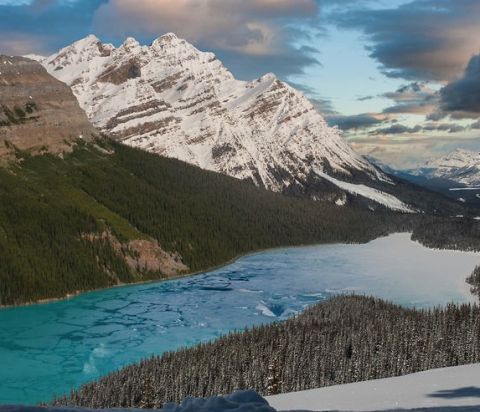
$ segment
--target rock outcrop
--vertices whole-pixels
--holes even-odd
[[[30,151],[34,153],[45,151],[56,153],[68,150],[72,143],[78,139],[90,139],[95,132],[86,115],[80,107],[76,98],[69,87],[49,74],[38,62],[25,58],[0,55],[0,156],[4,157],[16,149]]]

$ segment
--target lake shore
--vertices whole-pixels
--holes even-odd
[[[352,294],[378,297],[405,307],[423,309],[444,306],[454,302],[460,304],[472,302],[463,281],[480,260],[479,253],[431,250],[413,241],[408,233],[390,235],[364,244],[327,244],[272,249],[268,252],[254,252],[217,271],[185,275],[172,282],[163,281],[140,285],[127,285],[80,294],[73,298],[49,304],[0,310],[0,339],[3,343],[0,362],[4,366],[0,372],[0,399],[7,403],[48,401],[55,393],[66,393],[71,389],[147,357],[210,341],[230,332],[281,321],[301,313],[310,306],[338,295]]]
[[[375,240],[387,237],[396,234],[408,233],[412,236],[412,232],[395,232],[372,239],[366,242],[351,243],[339,242],[303,244],[290,246],[288,245],[256,250],[238,255],[231,259],[223,263],[206,268],[202,270],[180,274],[163,278],[138,281],[130,283],[121,283],[107,287],[70,292],[64,296],[42,299],[37,301],[11,305],[0,305],[0,310],[33,306],[38,305],[42,305],[69,300],[85,294],[112,289],[140,285],[145,285],[157,283],[192,277],[203,274],[215,271],[228,266],[243,258],[277,250],[290,249],[294,249],[327,245],[367,244]],[[470,288],[472,287],[467,283],[465,279],[459,287],[464,290],[466,295],[471,295]],[[417,240],[413,241],[431,250],[442,250],[444,249],[432,248],[424,245]],[[470,253],[472,251],[461,250],[445,249],[449,251],[456,252]]]
[[[107,287],[83,290],[71,292],[63,296],[41,299],[37,301],[11,305],[0,305],[0,310],[33,306],[38,305],[42,305],[69,300],[89,293],[112,289],[140,285],[145,285],[185,278],[192,277],[210,272],[212,272],[230,265],[242,258],[259,254],[271,251],[287,249],[293,249],[326,245],[333,245],[348,244],[350,243],[338,242],[333,242],[331,243],[321,243],[303,244],[290,246],[288,245],[262,249],[240,254],[225,262],[205,269],[167,277],[167,278],[152,279],[139,281],[128,283],[121,283]],[[391,235],[392,234],[386,234],[385,236],[381,236],[363,243],[351,243],[354,244],[365,244],[377,239]]]

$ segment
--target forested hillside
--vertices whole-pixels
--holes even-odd
[[[297,391],[327,386],[402,375],[435,368],[480,362],[480,310],[479,306],[463,305],[425,311],[406,309],[374,298],[342,296],[315,305],[296,317],[282,323],[259,327],[240,333],[234,333],[212,342],[145,360],[136,365],[130,366],[72,392],[69,397],[56,400],[54,405],[75,405],[100,408],[107,407],[157,407],[169,401],[179,402],[187,396],[207,396],[230,393],[238,389],[253,389],[265,394]]]
[[[162,278],[199,270],[223,263],[240,254],[269,247],[328,242],[364,242],[390,232],[412,228],[412,217],[397,214],[377,213],[287,197],[256,188],[252,185],[241,181],[108,141],[99,141],[95,144],[80,144],[62,158],[53,155],[31,156],[24,152],[17,152],[17,161],[6,168],[0,169],[0,298],[0,305],[20,304],[123,283]]]

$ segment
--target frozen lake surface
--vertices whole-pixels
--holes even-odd
[[[480,262],[480,255],[475,253],[431,250],[411,241],[409,234],[397,234],[362,245],[326,245],[273,250],[244,257],[232,264],[209,273],[171,281],[110,289],[85,294],[70,300],[40,305],[0,310],[0,404],[31,403],[50,399],[54,393],[60,394],[118,368],[151,355],[212,339],[231,330],[284,319],[333,294],[350,293],[373,295],[407,306],[427,307],[454,302],[474,301],[464,280]]]

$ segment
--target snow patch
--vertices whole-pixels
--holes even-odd
[[[463,407],[476,406],[480,411],[480,364],[475,364],[448,368],[437,369],[404,376],[329,387],[299,392],[277,395],[266,398],[271,405],[279,410],[301,410],[324,411],[336,410],[357,412],[362,411],[381,411],[402,409]]]
[[[354,184],[342,181],[332,177],[321,171],[317,170],[314,172],[319,176],[334,184],[338,187],[352,194],[359,195],[374,201],[385,206],[390,209],[407,213],[416,213],[413,209],[403,202],[394,196],[376,189],[367,186],[362,184]]]

